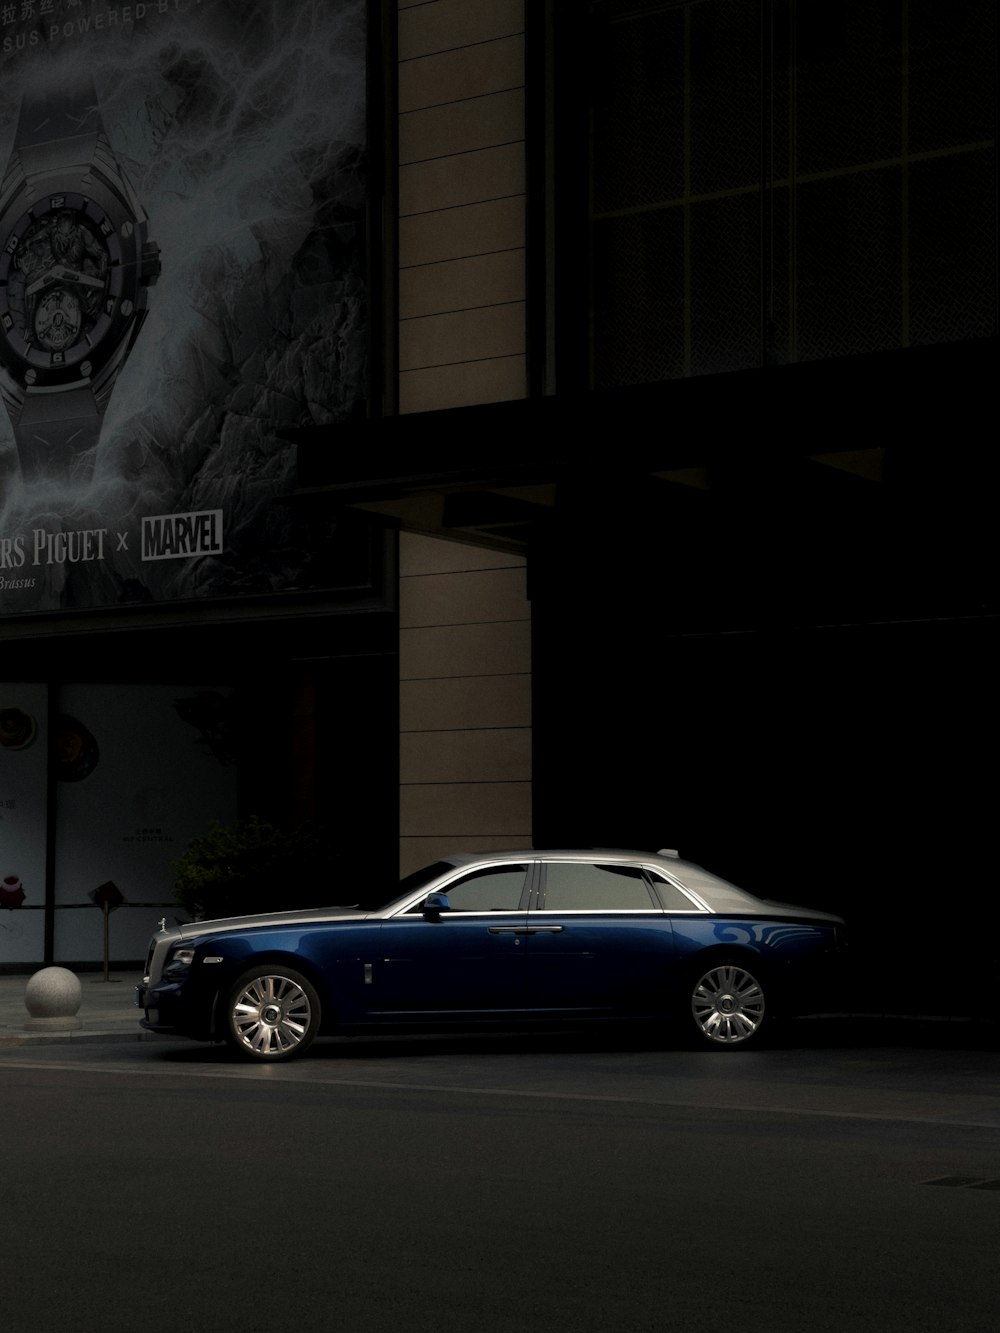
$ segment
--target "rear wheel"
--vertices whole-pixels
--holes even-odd
[[[293,969],[271,965],[257,967],[243,974],[228,991],[225,1010],[226,1037],[230,1045],[242,1056],[263,1061],[276,1061],[288,1059],[305,1051],[314,1039],[320,1023],[320,1003],[316,990],[308,979]]]
[[[742,962],[731,959],[720,959],[696,975],[690,998],[690,1009],[695,1028],[700,1038],[714,1047],[730,1048],[744,1046],[757,1039],[765,1019],[766,1007],[764,987],[759,977]]]

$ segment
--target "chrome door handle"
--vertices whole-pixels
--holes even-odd
[[[542,933],[561,933],[565,928],[560,925],[546,925],[544,926],[492,926],[488,928],[490,934],[511,933],[518,935],[532,935]]]

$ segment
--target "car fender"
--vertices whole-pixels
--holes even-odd
[[[306,977],[316,989],[321,1005],[321,1030],[329,1031],[335,1020],[336,1000],[329,990],[322,972],[306,954],[269,947],[254,949],[251,941],[233,941],[229,938],[226,943],[235,945],[219,964],[202,964],[207,968],[217,968],[210,983],[212,990],[210,1005],[210,1028],[213,1038],[221,1039],[225,1030],[224,1002],[227,994],[239,978],[253,968],[262,967],[288,968]],[[208,958],[213,956],[210,947],[206,952]],[[252,946],[240,949],[239,944]]]

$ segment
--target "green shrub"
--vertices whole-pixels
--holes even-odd
[[[332,902],[332,856],[321,838],[310,827],[285,831],[255,816],[227,827],[215,821],[206,833],[195,838],[175,866],[174,896],[194,919],[199,920],[255,913],[326,906]]]

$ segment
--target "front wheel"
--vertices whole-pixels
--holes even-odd
[[[741,963],[733,960],[719,960],[698,976],[693,985],[690,1001],[691,1013],[697,1034],[712,1046],[730,1048],[746,1045],[758,1037],[765,1019],[766,1007],[764,988],[759,978]]]
[[[288,1059],[305,1051],[313,1041],[320,1023],[320,1001],[315,989],[309,980],[293,969],[273,965],[258,967],[243,974],[228,991],[225,1010],[225,1029],[227,1041],[240,1055],[262,1061],[276,1061]]]

